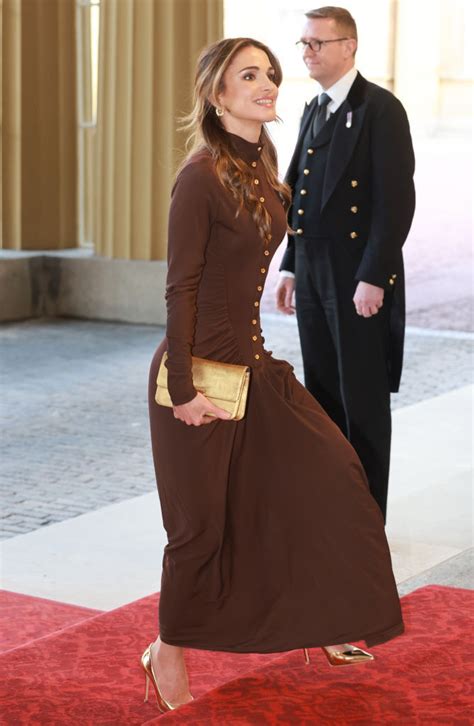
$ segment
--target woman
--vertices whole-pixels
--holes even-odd
[[[370,647],[404,632],[381,512],[369,492],[364,471],[352,447],[305,388],[297,381],[289,364],[273,358],[263,347],[258,310],[271,258],[286,232],[286,210],[290,202],[288,188],[277,179],[276,153],[263,124],[276,118],[275,104],[282,74],[278,61],[267,47],[252,39],[226,39],[206,48],[198,61],[195,108],[192,117],[195,147],[182,167],[173,190],[169,224],[169,267],[167,283],[167,336],[156,352],[150,369],[149,394],[153,453],[164,523],[169,540],[164,555],[160,610],[160,635],[141,657],[147,680],[153,683],[161,711],[174,708],[191,700],[182,649],[186,648],[263,653],[321,646],[333,663],[353,663],[373,657],[348,645],[344,641],[364,639]],[[251,379],[246,414],[241,421],[231,420],[192,386],[191,356],[251,366]],[[158,406],[154,400],[158,367],[167,349],[168,385],[174,409]]]

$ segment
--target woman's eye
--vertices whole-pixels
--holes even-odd
[[[245,81],[246,80],[253,80],[255,77],[253,73],[248,73],[243,77]]]

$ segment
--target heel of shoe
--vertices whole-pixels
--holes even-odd
[[[148,702],[149,694],[149,678],[147,674],[145,674],[145,693],[144,702]]]
[[[323,647],[321,648],[331,666],[340,666],[355,665],[369,662],[374,660],[374,656],[367,652],[352,645],[348,644],[345,650],[335,651],[330,651]]]
[[[308,666],[310,663],[310,659],[309,652],[307,648],[304,648],[303,651],[304,656],[305,660],[305,662]]]

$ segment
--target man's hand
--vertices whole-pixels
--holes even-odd
[[[356,310],[358,314],[366,318],[370,317],[378,313],[379,309],[383,306],[384,289],[374,285],[361,281],[360,281],[357,286],[353,299]]]
[[[293,300],[295,283],[294,277],[282,277],[276,289],[276,305],[278,310],[283,313],[289,315],[294,315],[295,309]]]
[[[207,399],[202,393],[198,392],[194,399],[184,404],[173,407],[174,417],[189,425],[199,426],[203,424],[208,424],[219,419],[228,420],[231,414],[216,406]]]

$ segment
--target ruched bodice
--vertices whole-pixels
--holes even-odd
[[[271,233],[263,240],[249,211],[244,208],[239,211],[238,203],[218,179],[211,155],[205,150],[191,158],[178,176],[173,190],[169,221],[169,267],[167,287],[167,324],[169,385],[172,400],[177,404],[190,400],[195,394],[191,378],[191,355],[259,367],[264,363],[260,321],[260,302],[271,259],[286,231],[286,216],[281,199],[267,181],[260,155],[262,147],[233,135],[233,141],[253,175],[256,194],[272,218]]]

